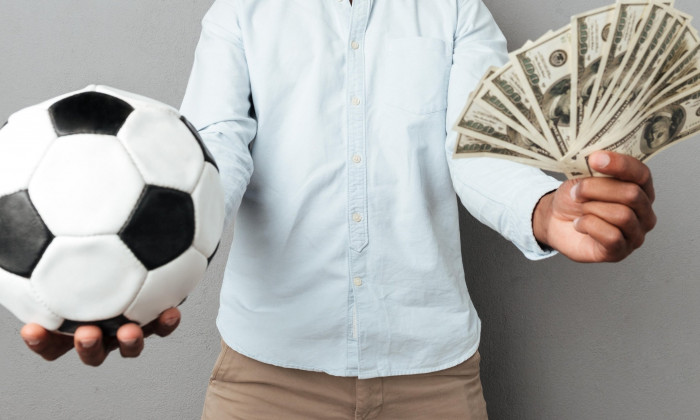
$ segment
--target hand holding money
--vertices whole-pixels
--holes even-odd
[[[536,207],[533,216],[533,231],[538,241],[559,251],[574,261],[583,262],[611,262],[621,260],[643,244],[646,233],[654,227],[657,219],[651,207],[655,197],[651,175],[647,166],[635,158],[615,153],[599,151],[590,155],[589,164],[592,169],[607,176],[569,180],[554,192],[543,197]]]
[[[691,17],[672,8],[669,1],[647,1],[623,0],[618,3],[574,16],[566,27],[549,33],[511,53],[509,62],[499,69],[491,68],[471,96],[454,128],[459,134],[455,152],[455,158],[482,156],[499,157],[566,174],[570,178],[597,175],[588,158],[595,150],[605,150],[628,155],[645,162],[661,150],[690,137],[700,131],[700,38],[690,23]]]

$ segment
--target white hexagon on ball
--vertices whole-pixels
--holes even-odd
[[[91,321],[113,318],[123,313],[138,293],[147,275],[147,270],[134,256],[117,235],[83,237],[58,237],[53,240],[43,255],[32,276],[31,284],[37,294],[51,311],[64,318],[74,321]]]
[[[201,173],[204,161],[204,157],[200,147],[187,127],[179,118],[179,114],[160,108],[153,108],[145,107],[136,109],[127,119],[117,135],[127,149],[147,184],[177,189],[188,193],[193,190]]]
[[[31,199],[48,228],[56,235],[78,236],[117,233],[129,216],[145,185],[141,176],[118,139],[112,136],[89,134],[78,134],[57,138],[49,148],[36,170],[29,184],[29,192]]]

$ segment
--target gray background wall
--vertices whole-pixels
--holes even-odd
[[[463,213],[462,217],[463,251],[470,292],[484,323],[482,347],[484,388],[492,419],[700,419],[700,278],[698,207],[696,156],[700,155],[700,137],[667,150],[650,162],[659,196],[655,207],[660,221],[643,248],[619,264],[584,265],[572,263],[561,256],[535,263],[527,261],[510,245]],[[0,119],[25,106],[95,82],[137,92],[177,106],[182,98],[199,32],[199,22],[212,0],[129,0],[111,1],[79,0],[0,0]],[[141,358],[127,361],[113,354],[101,368],[82,367],[74,353],[48,364],[29,352],[19,337],[20,322],[0,307],[0,419],[198,419],[208,377],[219,347],[214,321],[223,260],[216,259],[207,277],[183,306],[183,325],[168,339],[150,339]],[[527,39],[566,24],[569,16],[608,3],[598,0],[584,3],[572,0],[510,1],[486,0],[514,50]],[[677,0],[677,8],[700,17],[700,4],[693,0]]]

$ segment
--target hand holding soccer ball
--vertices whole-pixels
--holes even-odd
[[[161,312],[180,303],[202,277],[218,245],[223,226],[223,196],[216,165],[192,126],[171,107],[143,97],[100,86],[90,87],[17,112],[0,131],[0,302],[25,323],[35,323],[46,329],[72,334],[81,326],[89,324],[107,336],[114,336],[121,325],[132,323],[143,326],[156,319]],[[154,324],[154,332],[169,333],[166,319],[180,319],[175,310]],[[27,336],[44,334],[30,326]]]
[[[139,356],[144,346],[144,338],[154,334],[164,337],[173,332],[177,327],[180,321],[180,311],[176,308],[169,308],[161,314],[158,318],[142,328],[132,323],[125,324],[120,327],[115,336],[104,337],[100,328],[93,325],[79,326],[73,336],[48,331],[36,323],[25,324],[21,331],[21,336],[29,348],[45,359],[50,361],[58,358],[74,348],[83,363],[93,366],[101,365],[110,352],[119,348],[122,357],[135,357]]]

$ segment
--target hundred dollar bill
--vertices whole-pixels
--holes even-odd
[[[663,91],[650,103],[649,109],[655,109],[658,104],[664,103],[671,98],[677,97],[686,93],[700,90],[700,70],[696,69],[693,73],[689,74],[685,77]],[[634,114],[634,110],[632,110],[625,116],[620,118],[628,121],[627,125],[634,127],[645,118],[646,113],[638,114]]]
[[[634,84],[630,86],[632,94],[636,100],[643,97],[647,92],[651,92],[657,83],[664,77],[667,72],[675,72],[674,66],[686,56],[690,52],[691,48],[698,45],[697,31],[690,24],[692,17],[688,15],[675,11],[678,15],[676,21],[662,42],[640,72]],[[673,83],[674,79],[670,78],[666,80]]]
[[[502,113],[495,111],[491,104],[484,102],[481,98],[489,95],[484,84],[476,90],[473,100],[468,103],[454,127],[455,131],[483,141],[489,142],[500,147],[512,150],[535,159],[554,160],[554,157],[531,140],[528,133],[519,131],[508,124],[508,119]]]
[[[584,111],[584,120],[589,121],[615,77],[626,55],[629,48],[633,47],[633,41],[638,27],[649,5],[649,1],[636,1],[624,0],[616,4],[615,16],[609,41],[605,45],[599,72],[593,84],[592,97]]]
[[[578,134],[584,118],[584,110],[587,105],[591,95],[596,75],[599,71],[603,53],[603,48],[611,34],[611,27],[616,5],[610,5],[587,12],[572,17],[571,22],[573,45],[572,51],[573,55],[571,86],[571,91],[576,94],[572,95],[571,110],[577,110],[570,113],[571,123],[571,135],[575,138]]]
[[[499,146],[494,144],[474,137],[469,135],[460,133],[458,137],[457,143],[453,157],[456,158],[481,157],[491,157],[505,159],[551,171],[560,171],[556,161],[548,162],[534,158],[511,149]]]
[[[616,58],[619,62],[606,89],[598,91],[598,102],[590,117],[592,122],[586,130],[585,135],[579,136],[575,149],[587,148],[603,139],[608,138],[610,133],[619,126],[621,116],[625,114],[625,108],[634,99],[623,95],[624,99],[613,98],[613,93],[620,94],[625,84],[639,69],[635,73],[635,66],[640,67],[651,51],[656,51],[664,37],[668,33],[670,24],[674,19],[673,14],[667,12],[667,5],[659,3],[651,3],[649,8],[639,24],[639,29],[631,40],[633,45],[626,49],[624,56]],[[620,4],[622,15],[625,10],[625,4]],[[572,156],[572,149],[567,157]]]
[[[665,149],[700,132],[700,91],[694,91],[676,96],[656,108],[627,135],[612,144],[607,145],[602,149],[632,156],[644,162],[648,160],[660,151]],[[586,155],[593,150],[583,150],[581,154]]]
[[[492,66],[486,73],[479,88],[472,92],[477,96],[503,118],[508,124],[527,135],[531,134],[520,122],[518,117],[512,112],[510,107],[506,104],[507,100],[495,94],[495,89],[488,83],[494,73],[500,70]],[[474,99],[474,97],[470,97],[470,101]]]
[[[697,33],[688,25],[690,17],[679,12],[679,19],[671,25],[676,26],[668,31],[663,41],[658,43],[658,48],[652,47],[648,49],[657,53],[650,57],[646,66],[629,73],[635,75],[635,79],[631,83],[626,92],[622,94],[616,106],[611,107],[605,114],[605,118],[600,119],[604,124],[598,126],[603,129],[593,130],[596,134],[586,143],[585,148],[596,143],[604,137],[610,137],[608,133],[618,131],[625,126],[633,125],[644,112],[663,100],[678,93],[697,82],[697,78],[688,78],[688,71],[692,76],[697,69],[695,60],[683,60],[675,68],[668,56],[697,57],[693,51],[688,51],[688,45],[697,45]],[[675,82],[669,86],[664,84],[679,77],[682,82]],[[664,75],[659,74],[664,68],[668,69]]]
[[[626,109],[641,91],[644,84],[649,80],[640,78],[650,75],[648,71],[657,54],[664,55],[662,49],[667,49],[683,24],[683,20],[679,19],[672,13],[665,10],[666,6],[652,5],[651,11],[642,25],[637,38],[634,47],[629,49],[620,66],[620,71],[617,76],[612,82],[591,118],[595,121],[587,134],[590,138],[586,143],[586,147],[599,141],[614,127],[618,126],[618,119],[626,113]]]
[[[531,138],[532,134],[525,128],[521,125],[517,118],[509,109],[504,102],[489,89],[484,89],[482,93],[479,96],[477,100],[482,108],[487,108],[502,121],[507,125],[522,135],[528,138]]]
[[[565,155],[572,139],[570,125],[571,103],[571,77],[570,60],[571,40],[571,25],[567,26],[547,36],[540,39],[527,48],[520,49],[512,53],[511,59],[520,77],[528,83],[529,91],[536,106],[534,110],[539,124],[543,129],[545,137],[556,146],[556,150],[560,156]]]
[[[615,4],[573,16],[569,26],[546,34],[511,54],[509,63],[500,69],[491,69],[471,96],[455,127],[460,134],[454,157],[487,156],[503,158],[562,173],[569,177],[591,176],[586,157],[595,150],[610,150],[646,161],[658,152],[700,132],[700,36],[690,24],[691,17],[672,8],[669,1],[621,0]]]
[[[658,33],[659,26],[667,27],[667,19],[671,19],[666,10],[666,6],[659,3],[649,3],[641,19],[637,22],[632,36],[628,41],[624,54],[618,57],[620,63],[615,63],[615,69],[609,83],[605,88],[598,91],[595,107],[591,112],[591,119],[597,123],[601,122],[599,116],[606,113],[610,115],[609,105],[613,95],[617,99],[624,89],[624,84],[628,81],[634,67],[637,66],[643,55],[649,48],[653,35],[660,36]]]
[[[657,13],[655,19],[650,18],[642,28],[634,48],[630,50],[618,78],[614,83],[614,87],[606,92],[608,98],[601,101],[604,105],[598,115],[608,115],[616,113],[619,107],[629,105],[651,80],[651,75],[660,64],[665,54],[687,20],[685,16],[667,10],[663,13]]]
[[[634,102],[633,106],[640,107],[644,104],[655,103],[659,102],[659,97],[673,89],[678,82],[684,80],[687,76],[700,70],[700,41],[694,30],[683,31],[686,36],[678,42],[675,54],[683,53],[674,64],[665,63],[666,70],[662,69],[660,74],[658,74],[651,87]]]
[[[681,31],[681,34],[674,44],[665,58],[658,71],[653,77],[652,86],[655,86],[660,83],[673,82],[675,74],[676,74],[697,56],[698,46],[700,46],[700,39],[696,30],[687,22],[685,26]]]
[[[671,97],[674,97],[691,89],[697,89],[700,84],[700,69],[696,68],[694,71],[687,75],[682,79],[670,86],[664,91],[660,92],[658,96],[654,98],[652,104],[660,103],[665,101]]]
[[[512,64],[510,62],[489,77],[486,83],[488,89],[510,112],[515,118],[530,134],[532,141],[547,151],[554,156],[561,157],[558,153],[547,140],[537,120],[536,111],[528,93],[526,88],[524,87],[525,83],[517,74]]]
[[[617,105],[640,91],[644,84],[650,81],[651,73],[656,70],[671,44],[675,40],[684,24],[684,20],[667,11],[661,18],[657,20],[658,25],[645,25],[639,36],[637,44],[639,48],[633,48],[628,55],[629,59],[623,69],[613,88],[607,92],[610,98],[602,112],[610,112]],[[648,27],[652,30],[644,31]]]
[[[659,83],[651,87],[644,87],[642,92],[625,111],[625,114],[619,118],[624,121],[629,121],[629,124],[634,124],[635,118],[640,117],[647,110],[664,101],[673,96],[700,85],[700,56],[696,56],[696,60],[691,61],[686,65],[679,67],[674,71],[673,83],[669,84],[665,83]],[[676,81],[675,75],[679,77]]]

